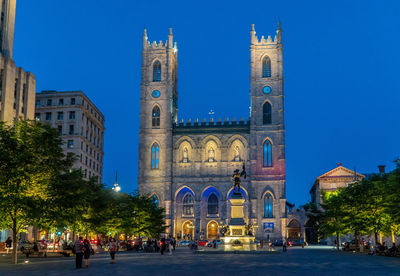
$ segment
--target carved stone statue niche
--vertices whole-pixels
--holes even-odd
[[[208,162],[215,162],[215,152],[213,148],[211,147],[208,152]]]
[[[189,162],[188,161],[188,149],[185,147],[183,151],[183,158],[182,162],[185,163]]]
[[[240,157],[240,153],[239,146],[236,146],[234,149],[234,161],[236,162],[241,161]]]

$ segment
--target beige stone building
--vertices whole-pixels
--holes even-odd
[[[11,122],[17,118],[28,119],[33,119],[34,113],[35,89],[36,83],[35,76],[29,72],[25,72],[23,68],[16,66],[12,58],[13,52],[14,29],[16,5],[16,0],[2,0],[0,7],[1,16],[0,25],[0,50],[1,54],[0,59],[0,121]]]
[[[97,177],[100,184],[102,180],[103,164],[103,157],[104,133],[105,129],[104,124],[105,119],[101,112],[82,91],[43,91],[36,94],[35,113],[35,119],[49,124],[58,130],[64,142],[63,148],[65,153],[69,152],[74,153],[78,158],[73,167],[82,170],[84,178]]]
[[[334,191],[339,188],[343,187],[347,187],[352,182],[364,180],[365,176],[342,166],[342,163],[338,163],[337,167],[323,174],[317,178],[312,187],[310,191],[311,201],[319,207],[322,202],[322,191]]]
[[[253,24],[250,33],[250,88],[251,114],[249,120],[212,120],[208,122],[195,120],[178,120],[178,94],[177,85],[178,51],[171,28],[166,42],[149,43],[145,29],[143,37],[141,91],[140,97],[139,163],[138,184],[139,193],[154,197],[158,204],[166,210],[166,220],[169,227],[168,232],[179,238],[204,238],[213,239],[219,236],[219,228],[231,218],[229,200],[232,195],[232,186],[231,177],[235,169],[242,169],[242,164],[246,166],[247,178],[242,180],[241,194],[245,197],[244,209],[246,222],[257,226],[256,237],[268,239],[281,238],[286,235],[287,218],[286,209],[285,176],[285,142],[282,45],[282,31],[279,25],[275,37],[257,37]]]

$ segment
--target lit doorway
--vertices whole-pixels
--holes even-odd
[[[210,221],[207,226],[207,237],[210,241],[214,240],[218,238],[218,223],[215,221]]]

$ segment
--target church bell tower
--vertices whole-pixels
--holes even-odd
[[[251,35],[250,54],[250,100],[251,104],[250,135],[251,182],[257,198],[253,198],[252,203],[256,205],[257,213],[255,216],[259,225],[259,231],[263,230],[263,226],[266,222],[273,226],[275,233],[285,233],[285,207],[286,203],[285,184],[285,142],[283,77],[282,42],[282,30],[279,22],[278,27],[274,38],[261,36],[261,38],[256,36],[254,24],[251,26],[250,37]],[[271,200],[272,204],[266,204],[267,200]]]
[[[147,194],[154,197],[158,202],[160,207],[165,208],[166,212],[166,224],[170,225],[172,167],[172,132],[173,124],[177,119],[177,48],[173,41],[173,37],[172,28],[170,28],[167,42],[160,41],[151,43],[148,41],[146,28],[144,29],[143,38],[142,61],[142,71],[140,95],[140,118],[139,141],[139,155],[138,188],[140,194]]]

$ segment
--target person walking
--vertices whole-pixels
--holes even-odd
[[[164,255],[164,253],[166,249],[166,242],[165,238],[161,238],[160,243],[160,251],[161,255]]]
[[[176,247],[176,240],[174,236],[172,239],[173,251],[175,251]]]
[[[171,236],[168,240],[167,245],[168,243],[168,248],[167,246],[169,253],[169,255],[172,255],[172,247],[173,249],[172,243],[172,239]]]
[[[287,243],[286,238],[283,242],[283,252],[286,252],[287,250]]]
[[[10,248],[11,250],[12,245],[12,241],[11,237],[8,237],[6,241],[5,241],[7,253],[8,255]]]
[[[109,251],[111,258],[111,264],[114,264],[115,262],[115,255],[118,249],[117,243],[115,239],[113,238],[112,238],[109,245]]]
[[[89,262],[92,251],[92,248],[90,243],[89,240],[85,239],[83,243],[83,249],[85,250],[83,250],[85,262],[85,267],[88,268],[89,266]]]
[[[76,268],[82,268],[83,249],[83,239],[84,238],[80,237],[79,238],[74,244],[74,249],[73,247],[76,257]]]

